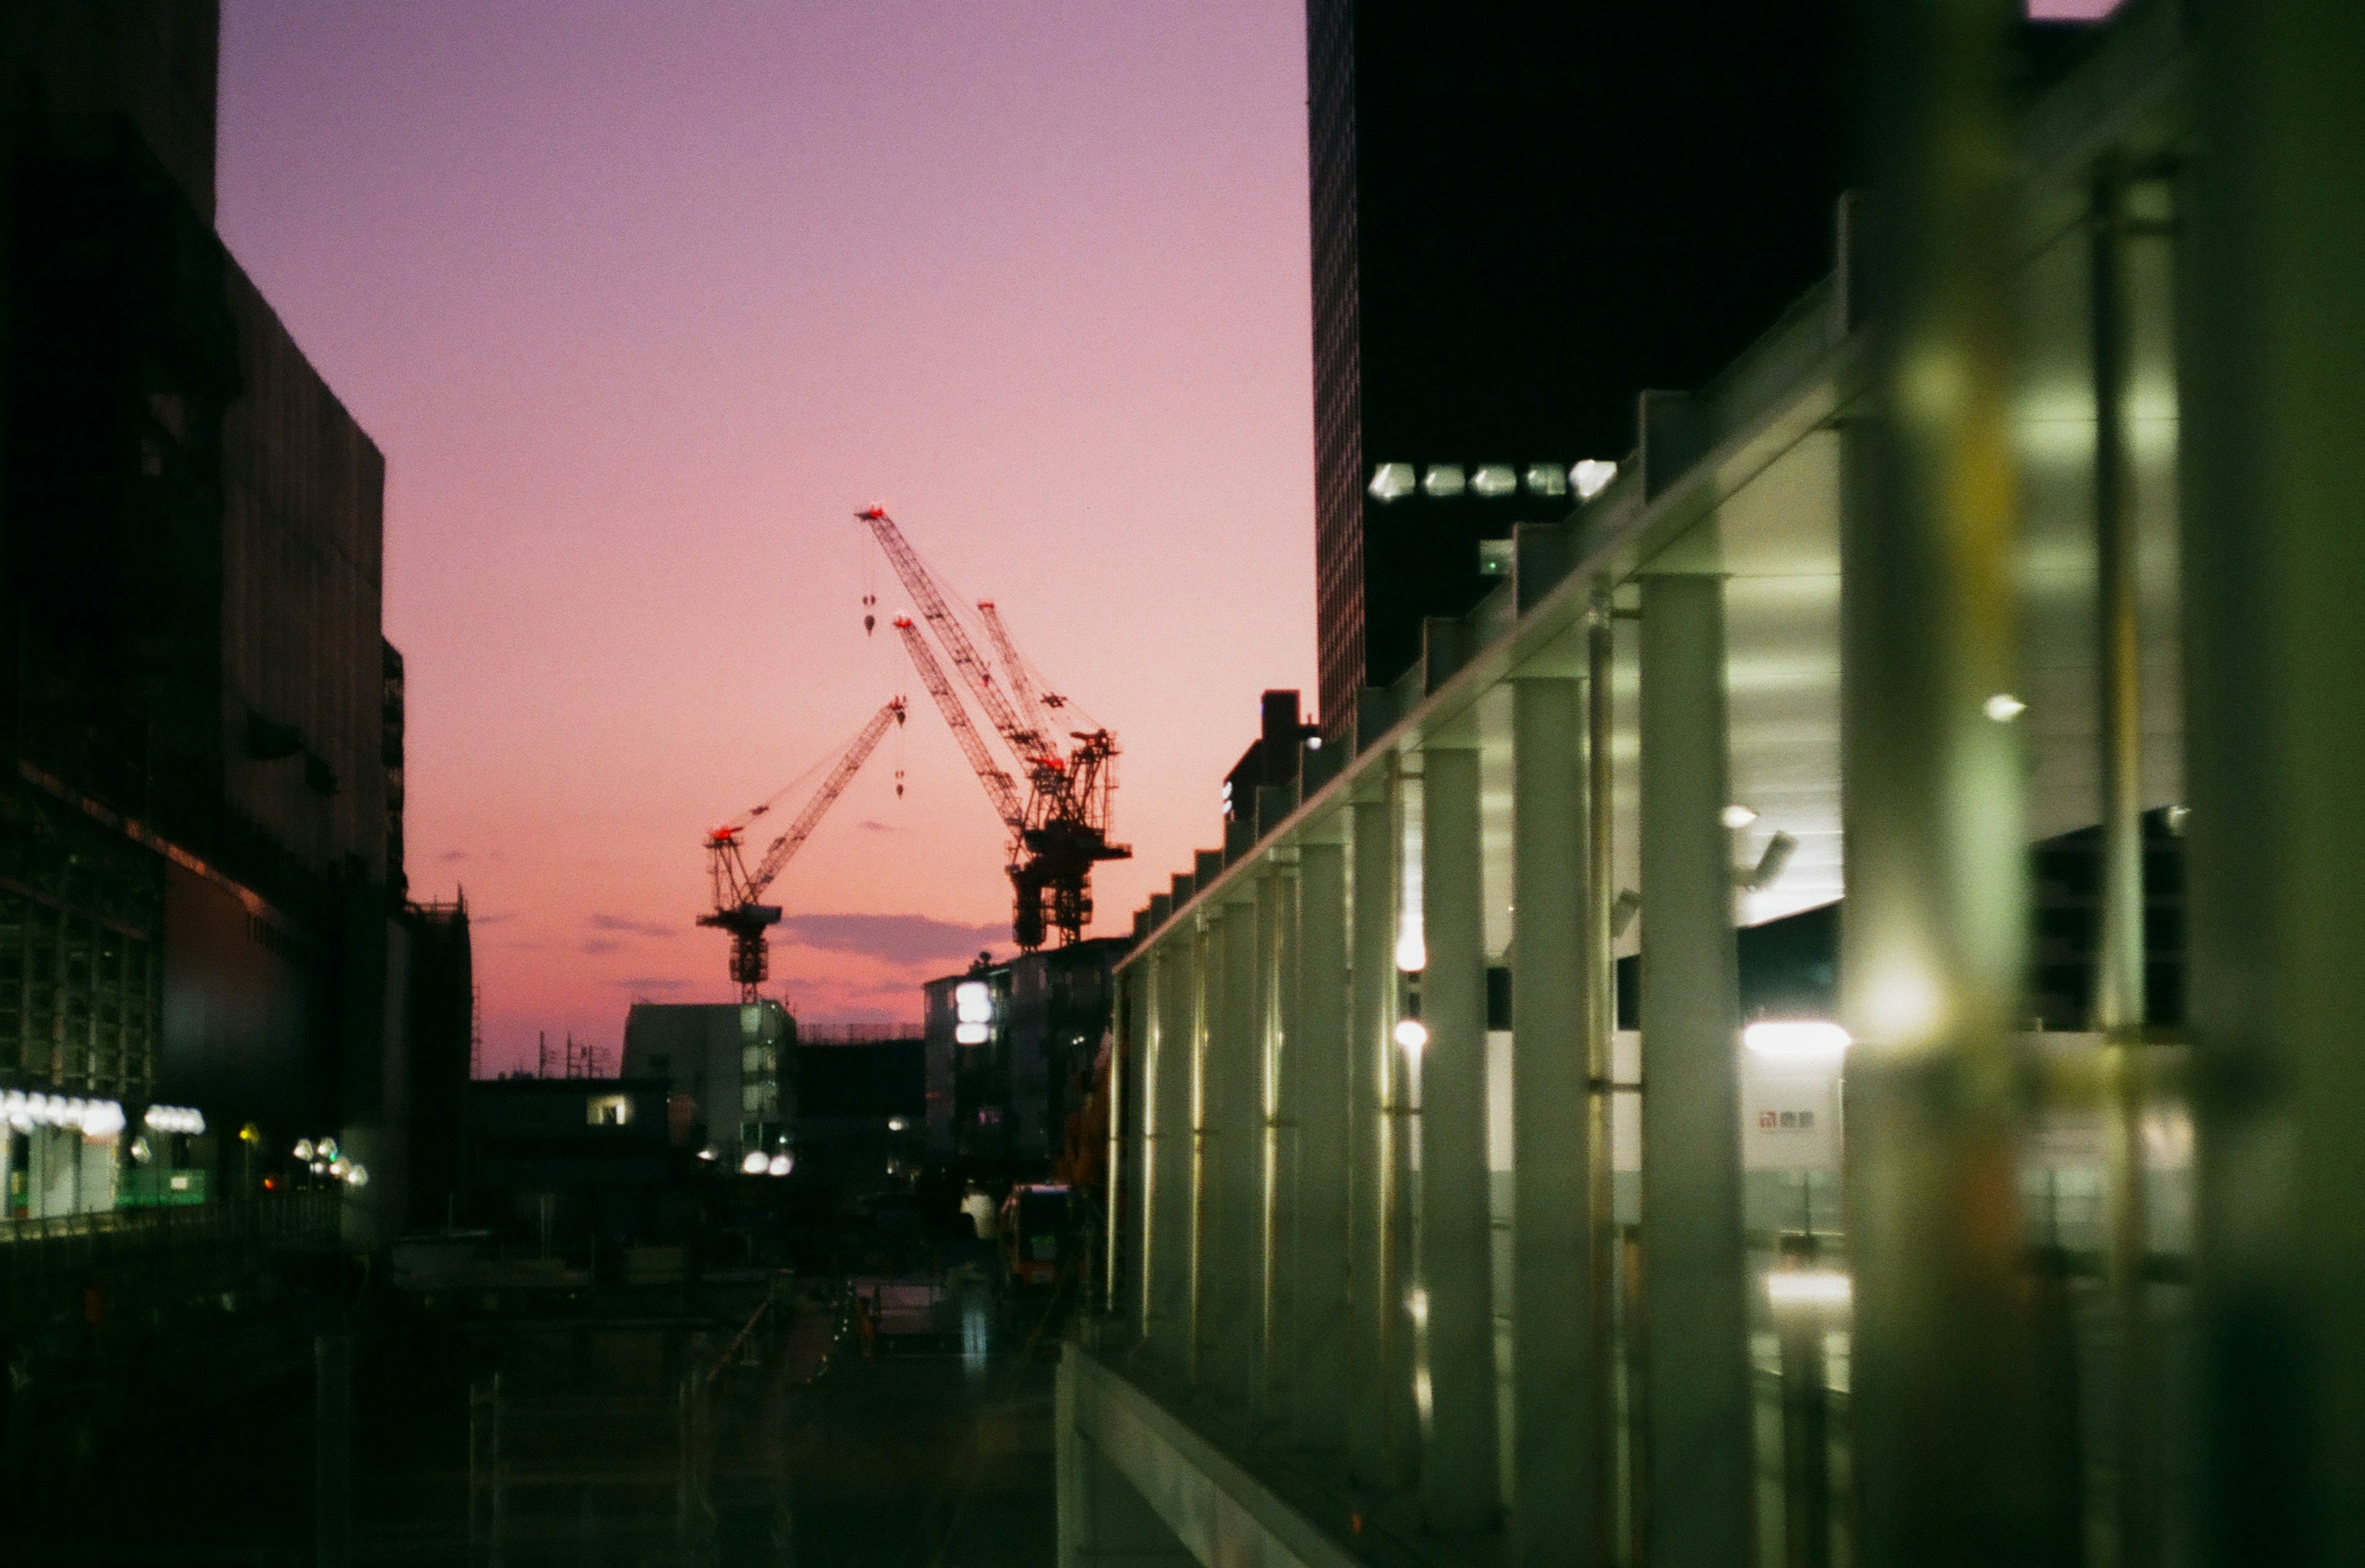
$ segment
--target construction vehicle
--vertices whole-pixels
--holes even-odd
[[[1048,690],[1020,655],[992,600],[977,605],[985,630],[1000,656],[1007,687],[956,615],[931,573],[882,507],[872,507],[856,515],[868,526],[914,603],[926,627],[1026,780],[1023,798],[1010,773],[997,766],[916,622],[904,616],[894,622],[911,658],[1010,834],[1007,871],[1014,888],[1013,941],[1023,950],[1035,951],[1055,929],[1063,943],[1078,941],[1092,916],[1090,873],[1098,861],[1130,857],[1130,847],[1109,840],[1117,744],[1114,734],[1102,727],[1070,730],[1064,756],[1051,717],[1072,707],[1068,699]]]
[[[862,767],[890,728],[903,723],[906,705],[901,697],[891,700],[868,722],[789,826],[770,844],[752,871],[745,861],[745,834],[749,826],[771,809],[768,801],[708,834],[706,840],[713,906],[696,924],[723,929],[731,935],[730,976],[740,986],[742,1003],[756,1003],[761,983],[768,978],[768,930],[783,917],[779,906],[762,902],[763,895]]]

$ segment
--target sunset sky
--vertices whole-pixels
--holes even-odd
[[[850,514],[880,499],[963,597],[996,599],[1031,659],[1124,744],[1116,828],[1139,857],[1098,877],[1102,931],[1122,930],[1140,898],[1217,835],[1218,779],[1252,735],[1261,689],[1313,685],[1309,348],[1301,0],[1047,5],[828,3],[319,6],[308,0],[228,0],[223,14],[219,228],[387,460],[386,628],[409,662],[409,860],[414,897],[468,896],[491,1070],[530,1059],[537,1029],[616,1045],[631,999],[728,1000],[723,936],[692,926],[706,894],[701,834],[824,760],[896,692],[915,707],[775,889],[790,922],[774,944],[774,980],[808,1020],[916,1018],[918,983],[984,945],[1009,951],[1001,830],[886,628],[864,637],[859,595],[904,605]]]

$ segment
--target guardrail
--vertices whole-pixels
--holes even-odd
[[[45,1244],[81,1241],[113,1250],[204,1245],[299,1246],[335,1238],[340,1229],[341,1193],[326,1190],[303,1190],[188,1206],[125,1208],[71,1215],[0,1220],[0,1258],[18,1249],[40,1249]]]

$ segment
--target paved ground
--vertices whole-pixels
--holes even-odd
[[[842,1353],[825,1373],[790,1400],[783,1458],[790,1481],[797,1562],[803,1564],[864,1563],[888,1568],[1048,1568],[1053,1560],[1055,1533],[1052,1431],[1053,1348],[1046,1332],[1027,1350],[1036,1315],[1016,1311],[999,1323],[985,1293],[954,1288],[928,1315],[908,1292],[888,1292],[871,1359]]]

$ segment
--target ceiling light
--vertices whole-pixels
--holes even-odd
[[[1466,488],[1465,472],[1462,465],[1430,465],[1423,478],[1422,488],[1425,494],[1432,498],[1447,498],[1462,495]]]
[[[1560,464],[1540,463],[1530,465],[1525,473],[1525,482],[1530,493],[1541,496],[1561,497],[1568,493],[1568,478],[1566,471]]]
[[[1408,1052],[1417,1053],[1424,1049],[1429,1038],[1429,1032],[1419,1019],[1407,1018],[1396,1023],[1394,1031],[1394,1037],[1397,1045]]]
[[[741,1166],[744,1174],[759,1175],[766,1173],[768,1162],[768,1158],[761,1150],[748,1152],[743,1159]]]
[[[1746,1048],[1766,1058],[1798,1061],[1835,1059],[1844,1055],[1853,1041],[1847,1031],[1836,1023],[1826,1020],[1768,1020],[1751,1024],[1743,1030],[1743,1043]]]
[[[1575,464],[1570,470],[1570,476],[1580,500],[1590,500],[1606,488],[1618,474],[1619,465],[1614,462],[1594,459],[1586,459]]]
[[[1720,818],[1727,829],[1737,831],[1745,829],[1758,819],[1758,813],[1744,805],[1734,803],[1724,808]]]
[[[1384,503],[1392,502],[1412,493],[1416,487],[1414,465],[1407,463],[1384,463],[1376,466],[1367,490],[1372,498]]]
[[[1518,487],[1517,472],[1508,465],[1483,465],[1475,470],[1470,483],[1470,488],[1481,497],[1492,498],[1513,494]]]
[[[2000,723],[2012,722],[2026,711],[2027,704],[2012,694],[2000,692],[1989,698],[1983,705],[1983,712],[1990,720]]]

